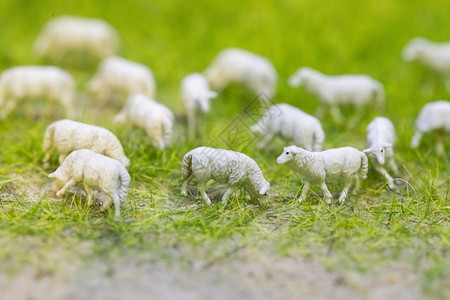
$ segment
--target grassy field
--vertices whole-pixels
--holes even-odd
[[[65,67],[78,81],[78,91],[85,104],[80,106],[81,121],[106,127],[119,137],[131,162],[129,172],[132,177],[128,201],[122,205],[122,222],[114,221],[113,211],[101,212],[98,207],[88,208],[82,193],[68,193],[61,199],[56,199],[47,176],[58,166],[55,156],[49,169],[42,168],[42,136],[47,125],[63,116],[51,103],[40,107],[50,116],[40,116],[18,109],[0,124],[0,271],[13,275],[28,266],[56,275],[67,262],[88,263],[95,260],[110,262],[125,258],[185,265],[198,261],[207,266],[236,257],[243,251],[257,255],[269,253],[277,257],[298,256],[318,261],[331,270],[351,270],[363,274],[394,262],[400,262],[417,274],[424,294],[444,299],[450,292],[449,215],[450,159],[435,155],[433,136],[426,136],[419,150],[409,149],[415,117],[424,103],[450,97],[442,82],[419,65],[402,62],[400,55],[402,48],[413,37],[422,36],[435,41],[448,41],[450,2],[445,0],[317,1],[263,1],[243,0],[232,4],[226,1],[98,1],[2,0],[0,4],[0,71],[18,65],[45,64],[32,53],[32,44],[42,26],[52,17],[64,14],[103,18],[114,26],[121,36],[121,56],[151,66],[157,82],[157,100],[166,104],[178,116],[173,148],[162,152],[151,147],[144,133],[135,128],[113,124],[112,119],[119,107],[100,110],[87,96],[86,83],[95,71],[96,65]],[[187,141],[183,108],[179,97],[180,81],[187,73],[203,71],[217,52],[228,46],[240,47],[268,57],[278,70],[279,82],[273,103],[290,103],[313,115],[319,102],[302,90],[288,88],[287,79],[298,67],[309,66],[329,74],[366,73],[385,84],[387,103],[382,112],[366,111],[362,122],[351,130],[344,125],[336,126],[327,115],[322,121],[326,136],[325,148],[349,145],[361,149],[365,148],[365,128],[372,118],[380,114],[391,118],[397,131],[396,159],[401,167],[402,189],[397,193],[390,191],[382,177],[371,172],[358,195],[352,195],[344,205],[325,205],[319,188],[313,186],[309,199],[300,205],[295,199],[302,187],[302,180],[283,165],[276,165],[276,159],[285,145],[279,140],[259,152],[247,126],[254,122],[244,109],[249,105],[255,105],[254,94],[238,86],[230,86],[213,101],[211,114],[207,116],[203,135],[195,141]],[[180,175],[181,159],[188,150],[203,145],[225,148],[236,147],[256,160],[271,185],[271,197],[263,205],[247,204],[243,191],[224,208],[217,202],[223,190],[216,185],[209,186],[214,204],[207,208],[192,187],[192,196],[186,198],[180,195],[181,180]],[[243,131],[244,144],[230,142],[230,126],[236,126],[237,119]],[[338,184],[329,184],[335,197],[342,186]],[[447,154],[450,145],[447,137]]]

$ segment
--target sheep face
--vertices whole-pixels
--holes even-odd
[[[200,96],[198,97],[197,102],[199,105],[202,112],[206,113],[210,111],[210,101],[211,99],[216,97],[217,95],[217,93],[212,91],[207,91]]]
[[[282,154],[277,158],[277,162],[278,164],[282,164],[292,160],[294,157],[298,152],[298,148],[295,146],[287,146],[289,147],[285,147]]]
[[[260,126],[259,124],[255,124],[250,127],[250,131],[259,136],[260,136],[264,135],[264,131],[265,133],[263,126]]]
[[[418,58],[420,54],[423,50],[427,43],[424,39],[420,38],[416,38],[412,40],[411,40],[404,49],[402,53],[402,58],[406,61],[412,61]]]
[[[53,179],[53,181],[52,188],[55,193],[59,191],[66,183],[66,180],[56,172],[55,172],[48,175],[49,178]]]
[[[364,153],[368,153],[372,154],[380,165],[384,165],[385,161],[386,149],[392,147],[392,145],[390,144],[385,144],[381,145],[375,145],[370,148],[363,150]]]

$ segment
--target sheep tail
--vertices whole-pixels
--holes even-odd
[[[192,172],[192,153],[189,151],[183,158],[182,165],[182,169],[181,171],[183,180],[185,180],[189,178],[191,176]]]
[[[368,160],[367,156],[363,153],[361,153],[361,165],[359,171],[358,170],[359,176],[362,180],[363,179],[367,178],[368,168]]]
[[[55,122],[47,127],[45,133],[44,132],[43,148],[44,152],[45,152],[49,151],[52,147],[53,142],[53,138],[56,126]]]
[[[120,175],[121,185],[119,191],[119,198],[121,202],[124,202],[126,200],[128,192],[128,187],[130,183],[131,178],[125,167],[122,165],[120,166],[120,170],[119,177]]]

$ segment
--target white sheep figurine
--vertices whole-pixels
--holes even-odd
[[[123,148],[119,140],[113,133],[106,129],[98,126],[86,124],[70,120],[59,120],[49,125],[46,130],[44,135],[43,148],[45,156],[43,161],[44,165],[48,165],[48,162],[55,150],[59,152],[59,163],[62,163],[69,153],[75,150],[84,149],[88,149],[115,159],[123,163],[126,168],[129,164],[129,159],[125,156]]]
[[[53,179],[53,188],[57,196],[61,196],[74,185],[79,182],[82,183],[88,198],[88,205],[92,207],[93,199],[91,187],[99,187],[109,198],[102,204],[102,210],[107,209],[113,201],[114,202],[115,212],[115,218],[120,218],[120,203],[125,201],[127,197],[128,188],[130,181],[130,176],[125,167],[120,161],[114,159],[97,153],[87,149],[81,149],[71,153],[67,157],[54,173],[47,176]]]
[[[218,53],[209,66],[205,71],[206,77],[214,90],[222,90],[231,83],[237,83],[245,85],[252,91],[259,96],[261,101],[266,101],[274,96],[277,82],[277,74],[275,68],[269,60],[256,54],[237,48],[226,48]]]
[[[433,131],[437,131],[438,135],[436,145],[436,152],[441,155],[444,155],[445,153],[443,138],[445,134],[450,134],[450,102],[442,100],[428,103],[424,105],[417,118],[415,123],[416,131],[412,139],[411,144],[411,148],[417,148],[420,144],[423,133]]]
[[[98,101],[104,104],[109,100],[115,97],[120,97],[124,99],[128,98],[131,94],[142,94],[148,97],[155,98],[156,86],[152,71],[145,65],[127,60],[121,57],[113,56],[103,60],[94,76],[90,81],[88,85],[90,91]]]
[[[209,112],[210,108],[210,99],[217,97],[217,92],[211,91],[207,79],[201,74],[197,73],[193,73],[186,76],[182,81],[182,90],[181,95],[184,105],[187,117],[188,131],[191,138],[195,137],[195,132],[197,129],[196,124],[199,117],[199,113],[205,113]]]
[[[306,198],[311,182],[318,183],[324,194],[326,203],[330,204],[332,199],[332,195],[327,188],[326,181],[344,179],[344,188],[339,197],[339,203],[343,203],[354,180],[356,180],[354,192],[358,192],[360,180],[367,178],[368,166],[368,159],[364,153],[352,147],[346,147],[331,149],[320,152],[311,152],[295,146],[289,146],[284,148],[283,153],[277,159],[278,164],[288,163],[289,167],[294,171],[300,173],[306,178],[299,202],[301,202]]]
[[[360,110],[375,98],[377,105],[381,107],[384,103],[385,99],[384,87],[381,83],[366,75],[348,75],[332,76],[326,75],[308,67],[304,67],[297,70],[289,79],[289,85],[292,87],[302,86],[305,90],[318,98],[322,103],[322,107],[329,107],[332,116],[335,122],[340,123],[343,121],[343,117],[339,110],[339,106],[344,105],[351,105]]]
[[[288,141],[293,143],[298,146],[309,151],[321,151],[325,136],[320,121],[316,118],[291,105],[282,103],[270,107],[258,122],[250,127],[250,130],[256,134],[263,137],[258,144],[259,149],[265,147],[277,134]]]
[[[145,130],[153,146],[161,150],[170,146],[171,142],[172,132],[174,120],[174,115],[166,106],[151,99],[144,95],[137,94],[129,97],[120,112],[115,116],[114,121],[117,122],[129,122]]]
[[[8,69],[3,72],[0,77],[0,120],[9,115],[16,106],[19,101],[41,98],[60,101],[64,108],[68,117],[74,117],[75,113],[74,109],[75,87],[75,83],[71,75],[65,71],[57,67],[49,66],[21,66]]]
[[[86,58],[93,60],[100,60],[117,53],[119,45],[119,40],[117,32],[111,25],[104,21],[99,19],[84,18],[69,16],[61,16],[50,20],[46,24],[36,40],[34,46],[34,50],[37,55],[45,58],[54,62],[75,62],[80,63],[84,62]]]
[[[419,37],[410,40],[403,50],[402,56],[405,61],[417,61],[426,67],[440,75],[446,75],[450,74],[450,42],[440,43],[436,43]]]
[[[396,135],[394,126],[390,120],[384,117],[377,117],[372,121],[371,121],[367,127],[367,141],[369,148],[362,151],[371,154],[374,158],[373,162],[375,170],[384,176],[388,181],[388,185],[391,189],[395,189],[395,185],[393,179],[384,167],[384,165],[388,165],[394,173],[398,173],[398,166],[395,164],[393,147],[396,140]]]
[[[211,179],[217,182],[228,184],[228,188],[222,197],[222,204],[226,205],[228,199],[241,184],[247,190],[252,198],[261,201],[268,191],[270,187],[270,183],[266,181],[261,170],[253,159],[244,154],[235,151],[205,147],[200,147],[190,151],[183,157],[182,166],[182,177],[185,181],[182,187],[182,194],[187,196],[188,190],[188,183],[195,178],[198,180],[198,188],[207,205],[211,205],[211,201],[206,192],[206,184]]]

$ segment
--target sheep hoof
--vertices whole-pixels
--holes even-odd
[[[302,197],[299,197],[298,201],[299,199],[299,203],[300,203],[304,200],[303,199]]]
[[[326,204],[331,204],[331,198],[326,198],[325,201]]]

